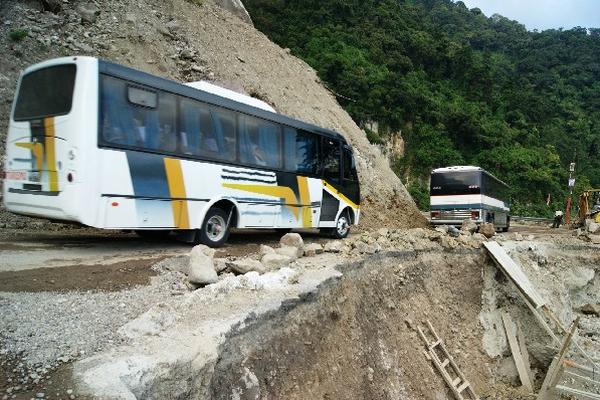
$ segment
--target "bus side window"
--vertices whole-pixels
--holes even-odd
[[[273,168],[277,168],[281,167],[281,131],[280,127],[272,123],[256,118],[248,116],[242,116],[240,119],[240,160],[245,163]]]
[[[296,129],[285,127],[284,132],[285,170],[307,175],[313,175],[317,173],[318,165],[318,143],[317,136],[303,131],[297,131]]]
[[[212,108],[210,112],[210,116],[213,128],[213,136],[206,138],[206,146],[210,146],[211,150],[216,152],[212,155],[216,158],[227,161],[235,161],[235,156],[236,152],[235,148],[236,144],[236,136],[235,115],[228,110],[217,108]]]
[[[324,179],[332,181],[338,183],[340,182],[340,143],[336,140],[323,137],[323,147],[322,151],[323,161],[323,175]]]
[[[155,141],[158,150],[169,152],[174,152],[177,147],[177,136],[175,131],[176,127],[176,99],[174,95],[163,93],[159,93],[158,112],[158,136]]]
[[[201,127],[199,115],[200,109],[200,103],[186,99],[182,99],[180,105],[179,125],[180,129],[179,136],[179,151],[186,155],[200,155],[200,135]]]
[[[134,145],[134,139],[135,127],[131,107],[128,103],[126,95],[126,83],[118,79],[106,76],[102,76],[101,81],[101,110],[102,114],[101,119],[101,128],[102,138],[106,143],[125,145]]]

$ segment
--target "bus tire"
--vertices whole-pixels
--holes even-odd
[[[336,221],[336,227],[332,229],[332,237],[336,239],[342,239],[347,237],[349,233],[350,229],[351,220],[349,214],[347,210],[346,210],[341,213]]]
[[[220,247],[227,241],[230,231],[228,224],[228,214],[220,208],[216,207],[212,207],[207,213],[205,217],[202,225],[198,233],[196,242],[207,245],[208,246],[214,248]]]
[[[510,217],[508,217],[507,220],[507,225],[504,227],[502,229],[503,232],[508,232],[510,227]]]

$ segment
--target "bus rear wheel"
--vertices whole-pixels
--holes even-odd
[[[216,207],[212,207],[207,213],[200,230],[197,234],[197,242],[214,248],[222,246],[227,240],[229,235],[228,216],[226,212],[220,208]]]

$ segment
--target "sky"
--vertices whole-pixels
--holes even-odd
[[[496,13],[504,16],[512,20],[516,20],[525,25],[528,30],[539,30],[564,28],[568,29],[578,26],[589,28],[600,28],[600,0],[462,0],[468,8],[479,7],[487,17]]]

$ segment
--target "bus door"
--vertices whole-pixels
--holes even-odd
[[[341,148],[339,140],[324,137],[322,141],[322,174],[325,185],[330,187],[333,191],[341,189],[341,167],[340,162]],[[323,193],[320,218],[321,226],[325,226],[332,225],[326,223],[334,223],[340,206],[339,200],[324,188]]]
[[[342,151],[342,194],[351,201],[356,205],[360,203],[360,193],[358,176],[354,158],[351,147],[347,145],[344,145]]]

